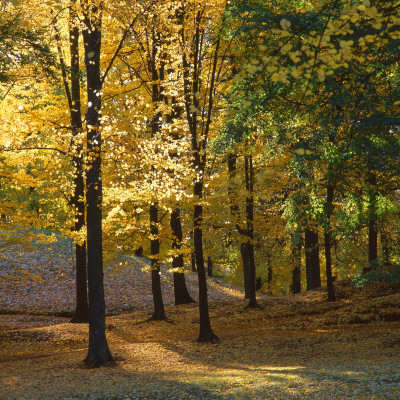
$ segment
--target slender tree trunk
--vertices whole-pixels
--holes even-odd
[[[208,256],[207,261],[207,275],[210,277],[214,276],[213,275],[213,267],[212,260],[211,256]]]
[[[382,262],[384,267],[389,267],[391,264],[391,256],[392,248],[389,231],[389,227],[387,222],[387,218],[383,218],[385,219],[381,219],[380,228],[381,243],[382,249]]]
[[[150,205],[150,222],[151,244],[151,275],[154,310],[151,320],[165,320],[166,318],[161,288],[160,269],[158,258],[159,254],[160,246],[158,224],[158,205],[154,203]]]
[[[246,236],[246,230],[239,225],[240,215],[240,210],[238,205],[235,199],[234,191],[231,185],[228,189],[228,193],[230,201],[230,208],[232,217],[234,221],[235,227],[240,236],[241,243],[240,246],[240,251],[242,262],[243,272],[243,276],[245,295],[245,299],[250,299],[251,287],[251,273],[250,271],[251,267],[250,256],[247,250],[246,240],[245,242],[242,237]],[[232,182],[236,175],[236,169],[237,155],[234,153],[229,153],[227,159],[229,178],[231,182]]]
[[[336,297],[333,283],[332,268],[331,245],[331,226],[330,222],[333,209],[334,185],[328,185],[327,190],[326,211],[327,225],[325,228],[324,236],[325,242],[325,249],[326,271],[327,287],[328,297],[328,301],[336,301]]]
[[[87,133],[87,166],[86,189],[87,212],[86,216],[88,264],[89,314],[89,348],[85,362],[90,365],[97,366],[113,361],[106,338],[105,329],[105,304],[103,274],[102,229],[102,191],[101,168],[101,147],[102,143],[100,125],[101,101],[101,92],[102,84],[100,74],[101,28],[101,11],[94,5],[88,1],[83,4],[84,24],[83,34],[85,50],[85,63],[87,75],[87,111],[86,115]]]
[[[370,264],[376,261],[378,257],[378,237],[377,220],[375,219],[370,219],[369,222],[369,238],[368,255],[368,259]]]
[[[292,293],[294,294],[301,293],[301,254],[302,244],[303,243],[299,242],[292,249],[292,261],[293,265],[292,274]]]
[[[82,150],[82,144],[78,134],[82,132],[82,122],[79,77],[79,38],[78,19],[76,11],[76,0],[70,0],[69,9],[69,31],[70,53],[70,82],[68,82],[68,73],[62,50],[61,39],[59,32],[56,25],[56,19],[53,20],[56,40],[64,86],[70,112],[71,128],[71,133],[72,165],[74,170],[73,177],[73,194],[69,200],[69,204],[73,209],[75,222],[73,230],[76,232],[80,231],[85,225],[84,186],[83,169],[81,156]],[[86,243],[75,244],[76,284],[76,304],[74,314],[70,322],[77,323],[88,322],[88,303],[87,280],[86,251]],[[35,209],[35,203],[33,203],[31,208]]]
[[[193,40],[189,45],[193,45],[193,53],[188,56],[186,52],[187,40],[183,26],[185,11],[185,6],[183,1],[180,8],[177,13],[178,24],[182,24],[182,29],[180,30],[181,42],[183,46],[182,65],[185,110],[190,132],[193,161],[193,169],[196,174],[193,189],[194,197],[198,203],[194,205],[193,220],[193,231],[194,247],[198,278],[199,286],[199,297],[200,331],[197,341],[205,343],[214,343],[218,341],[218,338],[212,330],[209,317],[206,275],[204,262],[202,229],[203,209],[202,205],[204,174],[206,162],[206,149],[209,130],[211,122],[211,116],[213,108],[214,87],[215,83],[219,44],[219,39],[216,40],[215,51],[212,60],[212,70],[208,90],[208,102],[204,109],[206,115],[206,119],[201,131],[201,137],[198,133],[198,118],[199,100],[196,94],[200,92],[202,81],[201,77],[202,47],[204,33],[200,27],[202,16],[201,9],[196,11],[195,26],[195,32],[193,36]],[[193,105],[197,109],[193,112],[191,109]]]
[[[196,204],[194,207],[194,213],[193,217],[194,223],[194,244],[199,287],[199,302],[200,324],[200,332],[197,341],[200,342],[213,343],[218,341],[218,338],[212,330],[209,316],[208,301],[206,275],[203,251],[203,242],[201,225],[202,221],[203,209],[201,204]],[[195,197],[202,198],[203,181],[195,182],[194,187],[194,191]]]
[[[249,254],[247,248],[247,244],[248,243],[244,242],[240,244],[240,252],[242,261],[243,275],[243,279],[245,294],[244,298],[246,299],[250,299],[251,286],[250,273],[250,267],[251,269]]]
[[[87,283],[86,245],[85,243],[83,244],[76,244],[75,247],[76,271],[76,302],[74,314],[69,322],[74,323],[85,323],[89,322],[88,292]]]
[[[253,156],[249,155],[245,157],[245,172],[247,196],[246,197],[246,209],[247,237],[247,241],[246,245],[249,258],[250,266],[249,270],[250,280],[249,287],[250,285],[249,299],[248,308],[258,308],[259,306],[256,299],[256,272],[254,248],[254,197],[253,193],[254,177],[252,161],[252,157]]]
[[[82,151],[82,145],[80,141],[79,135],[82,131],[81,100],[80,98],[79,65],[79,34],[78,21],[76,13],[76,0],[71,0],[70,9],[70,31],[71,83],[71,104],[70,111],[74,153],[73,153],[74,181],[74,192],[72,202],[74,208],[75,218],[75,224],[74,229],[77,233],[85,226],[84,181],[82,159],[81,155]],[[86,242],[75,245],[76,265],[76,305],[74,314],[70,322],[76,323],[89,322],[89,316],[87,281]]]
[[[259,275],[256,279],[256,291],[260,290],[261,289],[263,284],[262,277],[260,276]]]
[[[368,181],[370,188],[369,211],[369,222],[368,249],[368,253],[369,269],[375,263],[378,257],[378,227],[376,209],[376,187],[377,183],[376,174],[373,172],[371,172]]]
[[[191,264],[192,272],[197,272],[196,265],[195,253],[193,251],[191,254]]]
[[[181,270],[178,272],[173,272],[174,288],[175,305],[183,304],[194,303],[194,301],[190,295],[187,288],[185,279],[185,275],[183,271],[184,265],[183,253],[179,254],[174,254],[173,257],[172,266],[174,270]],[[179,207],[171,212],[170,223],[171,228],[173,236],[172,248],[177,251],[181,251],[181,245],[183,237],[182,230]]]
[[[158,224],[158,205],[154,201],[150,206],[150,222],[152,267],[151,276],[154,311],[151,320],[167,320],[162,296],[160,270],[159,260],[160,244]],[[152,78],[152,103],[156,109],[163,98],[162,88],[159,82],[164,79],[163,70],[163,63],[159,64],[158,58],[160,51],[161,44],[159,35],[153,25],[152,40],[152,52],[149,60],[149,68]],[[153,138],[159,133],[161,128],[160,124],[161,112],[156,112],[152,119],[151,137]],[[157,172],[155,167],[152,167],[152,172],[155,176]]]
[[[267,283],[270,284],[272,283],[273,277],[273,271],[271,266],[269,266],[268,269]]]
[[[307,290],[312,290],[321,287],[320,269],[319,248],[318,233],[309,226],[305,230],[305,256],[306,268]]]

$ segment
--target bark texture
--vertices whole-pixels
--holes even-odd
[[[87,131],[87,149],[88,167],[86,181],[86,190],[87,212],[86,216],[87,236],[88,268],[89,310],[89,345],[88,354],[85,361],[88,365],[99,366],[113,361],[106,338],[105,329],[105,305],[103,273],[102,226],[102,192],[101,169],[101,146],[102,142],[100,129],[101,97],[101,91],[102,85],[100,73],[101,29],[101,11],[88,0],[83,6],[84,18],[84,25],[83,34],[85,50],[85,62],[87,77],[87,111],[86,115]]]
[[[73,149],[74,148],[72,161],[74,169],[74,181],[73,179],[74,191],[72,200],[72,204],[75,214],[75,222],[74,231],[79,232],[85,225],[85,206],[84,202],[85,194],[82,159],[81,154],[83,149],[80,140],[79,135],[82,131],[82,123],[80,89],[79,75],[80,71],[79,66],[79,31],[76,10],[76,1],[72,0],[70,6],[70,35],[71,79],[71,103],[70,107]],[[86,242],[75,245],[76,271],[76,305],[74,314],[70,322],[80,323],[89,321],[88,293],[87,282]]]
[[[301,293],[301,252],[302,246],[301,242],[298,242],[292,249],[292,262],[293,266],[292,273],[292,293],[294,294]]]
[[[325,242],[325,248],[326,274],[327,283],[328,301],[336,301],[336,296],[333,282],[332,269],[331,241],[331,217],[333,209],[334,185],[328,185],[327,190],[326,209],[326,213],[327,225],[325,228],[324,236]]]
[[[174,254],[172,264],[173,270],[181,270],[177,272],[173,272],[175,305],[183,304],[194,303],[194,301],[190,295],[187,288],[186,284],[185,275],[183,271],[184,267],[183,253],[178,254]],[[183,237],[182,230],[179,207],[171,212],[170,223],[171,229],[173,234],[173,238],[172,249],[179,251],[181,250],[181,245]]]
[[[312,290],[321,287],[320,268],[319,247],[318,232],[308,226],[305,230],[305,256],[306,268],[307,290]]]
[[[153,297],[154,311],[151,320],[166,320],[166,317],[164,305],[162,297],[161,285],[160,272],[160,267],[158,259],[160,247],[159,233],[158,228],[158,209],[157,205],[153,203],[150,207],[150,231],[152,239],[151,240],[151,273],[152,293]]]

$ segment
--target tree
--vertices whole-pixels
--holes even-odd
[[[124,62],[132,73],[130,80],[138,82],[138,87],[142,86],[141,94],[146,102],[146,108],[149,114],[145,116],[150,122],[147,126],[148,132],[142,135],[142,145],[148,149],[147,153],[149,158],[146,164],[148,179],[147,185],[142,185],[142,201],[148,199],[150,211],[150,237],[151,247],[150,251],[153,265],[152,272],[152,284],[155,309],[153,318],[160,319],[165,319],[165,314],[162,303],[160,276],[160,263],[165,254],[165,250],[161,248],[161,237],[165,228],[162,224],[162,218],[157,215],[163,211],[170,214],[171,218],[170,222],[173,262],[174,290],[178,304],[192,300],[188,293],[183,272],[183,254],[176,254],[181,252],[182,234],[182,229],[178,199],[181,197],[183,182],[177,182],[177,174],[176,167],[180,160],[179,153],[185,153],[180,142],[183,136],[182,130],[175,127],[182,118],[182,107],[176,97],[176,82],[175,71],[176,55],[172,44],[174,40],[174,28],[171,24],[171,10],[167,2],[158,2],[153,6],[154,15],[149,19],[147,14],[134,29],[132,38],[136,47],[131,46],[130,52],[122,55]],[[138,113],[143,115],[143,111],[138,104]],[[180,233],[180,240],[176,239]]]
[[[291,1],[283,3],[278,12],[256,2],[240,2],[236,3],[235,15],[244,18],[244,23],[235,31],[249,43],[255,43],[254,50],[244,66],[248,73],[237,77],[243,82],[245,98],[243,104],[254,117],[262,115],[277,123],[280,133],[278,141],[287,136],[287,147],[292,149],[295,161],[301,164],[300,175],[308,172],[309,180],[305,191],[312,201],[309,218],[315,219],[316,233],[306,229],[306,242],[311,240],[316,261],[316,243],[318,226],[323,229],[325,242],[325,262],[329,301],[335,299],[333,284],[331,247],[336,235],[333,221],[337,224],[336,216],[341,214],[335,202],[351,190],[345,183],[356,160],[354,155],[366,150],[366,146],[360,147],[361,138],[376,134],[379,120],[385,126],[395,126],[395,115],[382,115],[383,106],[378,106],[384,97],[377,97],[377,92],[392,94],[386,98],[393,104],[393,95],[397,99],[397,85],[390,77],[394,77],[392,66],[397,62],[390,49],[395,48],[399,38],[396,33],[398,8],[391,3],[372,6],[369,1],[356,5],[343,1],[332,1],[317,9],[302,7],[290,10]],[[376,214],[369,206],[369,227],[371,242],[371,258],[376,256],[375,250],[377,241]],[[286,104],[285,119],[279,118],[277,112],[270,113],[271,108],[280,107],[282,103]],[[258,27],[269,23],[271,27],[261,31]],[[372,190],[369,204],[375,203],[374,195]],[[309,252],[306,244],[306,260]],[[383,75],[376,71],[387,71]],[[324,196],[322,188],[327,191]]]
[[[293,265],[292,274],[292,283],[291,288],[293,294],[301,293],[301,268],[302,262],[301,258],[302,242],[302,237],[299,235],[292,235],[292,240],[296,242],[291,245],[292,251],[292,261]]]
[[[252,155],[244,155],[244,169],[246,194],[245,199],[245,216],[246,226],[241,228],[239,221],[243,219],[240,214],[240,211],[231,186],[228,190],[230,192],[231,212],[234,222],[237,231],[241,237],[240,250],[242,260],[245,290],[245,298],[249,298],[248,308],[258,308],[256,297],[256,272],[254,248],[254,176]],[[235,181],[236,173],[236,160],[237,158],[235,154],[228,154],[228,163],[229,177],[231,182]]]
[[[195,174],[193,186],[193,194],[196,201],[193,213],[193,236],[195,255],[199,284],[200,333],[197,341],[214,343],[219,339],[212,330],[209,317],[208,306],[206,276],[203,249],[203,233],[202,229],[203,213],[203,207],[202,202],[205,170],[207,157],[207,146],[212,118],[215,92],[215,86],[219,76],[217,68],[220,55],[220,33],[218,32],[213,36],[207,28],[207,15],[210,15],[206,5],[202,5],[198,10],[195,4],[182,2],[178,11],[177,22],[180,27],[179,38],[182,55],[182,74],[184,97],[184,104],[192,149],[192,167]],[[212,8],[217,12],[221,13],[222,5],[218,4]],[[204,63],[208,64],[208,77],[203,75],[204,71]],[[194,23],[194,30],[190,32],[187,27]]]
[[[80,84],[79,47],[79,22],[76,7],[76,0],[71,0],[69,6],[69,15],[68,19],[69,29],[70,71],[70,83],[68,83],[68,72],[65,63],[61,43],[61,38],[54,20],[54,25],[62,75],[69,108],[71,127],[71,139],[73,172],[73,192],[69,202],[74,212],[74,232],[78,233],[85,227],[85,197],[82,152],[83,150],[81,141],[82,125]],[[76,323],[87,322],[89,317],[87,285],[86,242],[75,243],[76,285],[76,304],[74,314],[70,322]]]
[[[314,229],[316,228],[311,226],[306,228],[305,233],[305,246],[306,270],[307,286],[307,290],[315,289],[321,287],[320,271],[319,248],[318,232]]]
[[[174,285],[174,291],[175,305],[193,303],[194,301],[190,295],[187,288],[185,281],[185,276],[182,271],[184,267],[184,261],[183,254],[179,251],[181,251],[181,244],[183,240],[182,228],[179,208],[175,208],[171,213],[170,220],[170,224],[173,236],[172,248],[178,252],[178,254],[174,253],[172,262]]]
[[[101,40],[101,22],[102,18],[101,9],[93,2],[89,0],[82,5],[84,27],[82,31],[84,42],[85,63],[87,79],[87,110],[86,115],[87,137],[86,192],[87,212],[86,216],[87,236],[88,270],[89,310],[89,348],[85,362],[90,365],[97,366],[114,361],[106,341],[105,327],[105,307],[103,273],[102,224],[102,191],[101,168],[101,146],[102,142],[100,126],[101,106],[101,93],[103,81],[100,72]]]

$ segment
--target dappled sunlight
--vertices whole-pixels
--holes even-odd
[[[234,398],[263,398],[309,398],[333,398],[337,399],[344,398],[353,398],[374,399],[380,399],[382,387],[385,387],[385,392],[389,398],[395,398],[400,380],[395,378],[395,369],[392,370],[392,380],[388,385],[377,379],[373,370],[366,373],[350,370],[343,371],[329,368],[318,369],[307,367],[277,367],[265,366],[260,369],[246,370],[224,369],[216,371],[190,374],[180,377],[180,381],[194,383],[211,389],[219,393],[222,386],[226,396],[230,395]],[[372,368],[368,364],[366,368]]]
[[[207,282],[208,287],[214,288],[219,291],[229,295],[237,299],[243,299],[244,294],[243,290],[239,288],[234,286],[228,285],[224,282],[216,280],[211,280],[210,278]]]
[[[41,390],[45,385],[47,398],[57,399],[74,398],[79,394],[90,394],[99,398],[112,398],[121,393],[139,399],[176,398],[217,400],[234,399],[297,399],[339,398],[378,400],[383,391],[388,398],[396,398],[400,381],[398,374],[398,353],[399,323],[385,323],[343,328],[285,330],[283,324],[286,320],[273,319],[260,324],[263,311],[251,312],[243,309],[243,302],[213,304],[211,309],[214,315],[213,322],[216,331],[224,333],[220,335],[221,343],[213,345],[199,345],[196,341],[198,309],[196,305],[166,308],[172,323],[151,321],[147,323],[148,311],[111,317],[107,319],[107,338],[117,365],[96,369],[84,369],[83,360],[87,353],[87,324],[69,324],[56,318],[30,320],[29,316],[10,317],[10,327],[18,323],[13,330],[2,331],[0,346],[0,382],[8,398],[22,397],[28,390],[32,398],[41,397]],[[244,330],[241,320],[245,315],[248,329]],[[22,326],[25,317],[28,328]]]
[[[21,397],[28,390],[33,398],[41,396],[41,389],[44,385],[50,399],[75,398],[77,393],[99,394],[98,398],[111,398],[119,393],[132,394],[132,398],[172,398],[219,400],[232,399],[324,399],[357,398],[378,400],[383,392],[389,398],[396,398],[399,386],[398,367],[400,322],[377,322],[361,325],[350,324],[343,317],[354,304],[340,303],[333,305],[319,299],[318,294],[308,294],[306,298],[315,299],[303,305],[298,296],[277,299],[268,297],[262,304],[263,308],[258,310],[245,310],[246,300],[240,300],[210,303],[211,324],[221,340],[217,345],[201,345],[196,342],[198,331],[198,305],[194,304],[167,307],[165,311],[170,321],[148,321],[152,309],[107,317],[106,335],[117,365],[93,370],[84,368],[83,361],[87,353],[88,324],[70,324],[66,318],[46,316],[0,315],[0,381],[9,398]],[[396,307],[398,295],[390,295],[381,300],[356,300],[358,308],[374,309],[376,314],[383,312],[389,305]]]

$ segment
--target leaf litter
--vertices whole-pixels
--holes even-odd
[[[379,283],[356,289],[347,282],[339,282],[336,287],[339,299],[336,303],[327,303],[325,290],[313,291],[286,297],[260,297],[261,310],[246,309],[242,291],[209,279],[211,323],[220,340],[220,344],[202,345],[195,342],[198,332],[198,308],[196,304],[165,307],[170,322],[146,321],[151,314],[151,301],[141,291],[148,290],[149,280],[142,268],[124,268],[117,271],[106,265],[105,281],[108,286],[108,301],[112,311],[107,318],[107,338],[116,363],[111,366],[95,369],[84,368],[83,361],[87,353],[88,329],[87,324],[69,324],[68,319],[54,315],[68,308],[72,311],[74,292],[73,272],[70,262],[54,254],[39,259],[49,265],[39,271],[28,255],[21,254],[20,258],[14,257],[14,264],[34,275],[20,284],[17,278],[11,285],[8,279],[1,279],[0,352],[0,399],[280,399],[400,399],[400,295],[398,286]],[[6,268],[3,256],[1,263],[2,276],[12,276],[17,269]],[[171,279],[166,272],[163,278],[166,294],[171,288]],[[188,279],[191,294],[195,296],[195,275],[192,282]],[[131,269],[135,269],[135,286],[130,286]],[[58,291],[50,300],[45,299],[52,291]],[[125,298],[118,295],[118,287],[126,294]],[[138,258],[138,265],[147,260]],[[23,296],[18,295],[20,289],[25,291]]]

